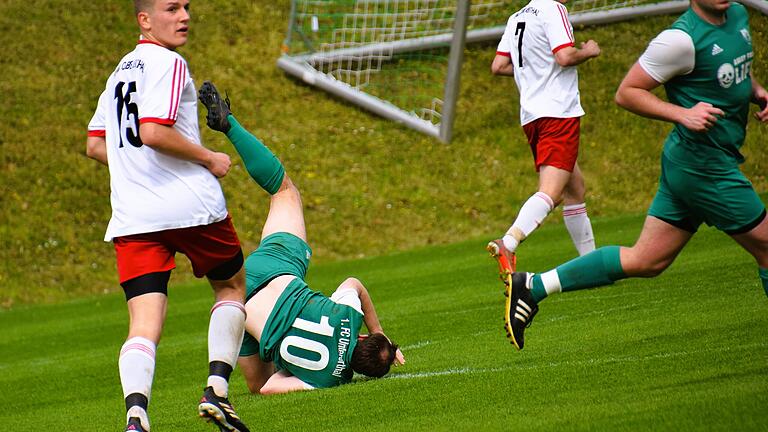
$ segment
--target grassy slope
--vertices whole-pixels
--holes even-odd
[[[286,77],[274,65],[287,21],[288,1],[260,2],[236,0],[193,2],[194,24],[189,46],[182,49],[198,82],[209,78],[231,93],[239,119],[274,149],[304,193],[310,235],[319,261],[374,255],[431,244],[445,244],[504,230],[536,183],[524,137],[517,123],[517,96],[512,81],[493,77],[487,71],[495,49],[494,45],[474,46],[467,50],[454,144],[447,146],[363,112]],[[4,102],[0,107],[0,307],[29,302],[49,302],[81,295],[118,290],[112,246],[101,241],[109,214],[108,171],[84,156],[85,128],[107,75],[121,54],[133,48],[135,35],[129,2],[114,0],[91,2],[64,0],[51,3],[8,0],[0,3],[0,41],[5,50],[0,62],[4,71],[0,89]],[[582,96],[588,116],[584,119],[581,164],[590,189],[589,205],[593,216],[643,212],[655,189],[659,150],[668,125],[636,118],[613,105],[612,94],[623,74],[652,36],[671,22],[670,16],[577,31],[578,39],[595,38],[604,47],[603,57],[580,68]],[[223,182],[235,221],[247,250],[255,247],[266,202],[238,165]],[[768,190],[765,174],[768,156],[764,149],[767,128],[750,124],[745,170],[760,191]],[[768,18],[753,18],[757,76],[768,82],[765,66]],[[235,154],[223,138],[205,130],[206,145]],[[175,273],[176,282],[190,278],[187,265],[180,259],[182,270]]]
[[[768,358],[766,301],[750,257],[714,229],[702,230],[665,274],[651,281],[627,280],[610,287],[565,294],[547,299],[527,335],[525,351],[517,352],[505,341],[500,319],[503,307],[500,282],[495,277],[495,264],[482,252],[482,239],[445,246],[434,246],[382,257],[313,265],[309,275],[310,285],[329,293],[346,275],[355,274],[369,285],[386,331],[402,345],[408,362],[387,379],[356,383],[335,389],[265,398],[248,395],[240,373],[234,373],[232,392],[237,409],[253,430],[416,431],[461,430],[765,430],[768,419]],[[124,420],[116,362],[125,329],[124,302],[118,293],[56,305],[22,306],[0,313],[0,386],[12,395],[23,389],[24,398],[6,398],[3,421],[18,431],[60,430],[115,431]],[[206,321],[211,299],[205,283],[176,286],[171,292],[168,322],[159,353],[151,412],[155,430],[212,431],[195,417],[195,405],[204,380]],[[548,225],[523,247],[523,268],[540,271],[573,255],[562,225]],[[595,227],[603,243],[626,243],[634,240],[644,218],[637,216],[601,219]]]

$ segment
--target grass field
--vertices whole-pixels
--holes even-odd
[[[517,353],[506,341],[502,327],[503,298],[494,263],[483,250],[484,238],[374,258],[314,265],[309,272],[310,285],[329,294],[345,276],[356,275],[369,286],[386,331],[402,345],[408,363],[382,380],[360,380],[339,388],[271,397],[250,396],[239,373],[233,374],[232,400],[252,430],[414,431],[461,430],[768,430],[768,300],[759,284],[753,259],[718,231],[703,229],[666,273],[653,280],[627,280],[605,288],[565,294],[547,299],[526,336],[526,350]],[[112,294],[55,305],[23,306],[0,313],[0,387],[4,393],[2,424],[16,431],[119,431],[124,411],[116,364],[126,330],[126,315],[123,297]],[[204,283],[172,287],[166,331],[158,352],[156,376],[150,409],[154,431],[213,431],[196,417],[196,405],[206,376],[206,327],[211,295]],[[550,223],[541,228],[520,250],[520,269],[542,271],[573,256],[572,244],[561,224]],[[631,244],[641,227],[643,216],[596,219],[595,230],[599,244]]]
[[[490,75],[489,67],[497,49],[495,43],[468,46],[465,54],[454,138],[450,147],[363,111],[288,77],[275,66],[291,8],[289,0],[193,0],[190,41],[180,52],[188,59],[196,84],[210,78],[231,96],[236,116],[279,155],[304,196],[317,262],[386,254],[431,245],[447,244],[506,230],[519,207],[537,186],[529,152],[518,118],[518,95],[512,80]],[[133,48],[137,36],[129,0],[31,2],[27,0],[1,0],[0,5],[0,44],[3,48],[0,121],[0,309],[32,303],[49,303],[118,290],[113,245],[101,241],[110,215],[108,170],[84,156],[86,129],[107,76],[121,56]],[[661,144],[672,125],[640,118],[618,107],[612,100],[616,87],[651,38],[675,20],[674,16],[659,16],[611,25],[576,29],[576,40],[596,39],[603,50],[600,57],[579,66],[581,98],[585,111],[579,162],[587,182],[590,215],[611,216],[644,212],[657,184]],[[228,142],[220,135],[202,127],[205,145],[233,156],[234,168],[222,181],[229,208],[246,248],[254,248],[260,226],[249,221],[262,221],[267,209]],[[767,127],[750,120],[743,168],[759,192],[768,191]],[[754,74],[764,83],[768,82],[768,16],[752,13],[752,35],[755,51]],[[175,282],[191,280],[188,266],[175,273]]]

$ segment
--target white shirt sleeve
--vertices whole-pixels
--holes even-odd
[[[565,47],[574,46],[573,30],[569,18],[567,10],[562,4],[552,1],[554,8],[548,9],[544,19],[545,19],[544,27],[548,42],[553,53]]]
[[[361,306],[361,302],[357,291],[351,288],[340,288],[335,291],[330,298],[330,299],[338,304],[343,304],[353,308],[361,314],[363,314]]]
[[[512,35],[514,31],[513,28],[511,31],[512,16],[508,20],[508,21],[504,32],[497,48],[497,55],[509,55],[512,51]]]
[[[88,125],[88,136],[105,136],[106,124],[107,98],[106,100],[106,88],[100,95],[95,112]]]
[[[144,79],[144,85],[140,95],[138,103],[141,123],[150,122],[171,125],[175,124],[178,114],[182,91],[191,78],[188,70],[186,61],[178,55],[174,55],[169,58],[163,58],[163,63],[148,70],[147,75]]]
[[[665,83],[676,76],[685,75],[693,71],[695,64],[695,49],[691,37],[685,31],[674,29],[669,29],[662,32],[654,39],[650,43],[638,61],[641,67],[655,80],[660,83]]]

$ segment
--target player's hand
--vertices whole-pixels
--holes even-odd
[[[761,87],[758,87],[753,95],[753,102],[757,104],[761,109],[755,114],[755,118],[762,122],[768,122],[768,91]]]
[[[225,176],[228,172],[231,166],[231,160],[229,156],[225,153],[217,152],[212,152],[210,159],[206,166],[211,173],[217,177],[221,178]]]
[[[600,47],[596,41],[590,39],[586,42],[581,42],[580,48],[586,52],[591,57],[596,57],[600,55],[601,51]]]
[[[685,110],[685,114],[679,123],[688,129],[694,132],[706,132],[717,122],[718,118],[717,116],[723,116],[726,114],[721,110],[708,103],[703,102],[699,102],[692,108]]]
[[[393,364],[396,366],[404,365],[405,364],[405,360],[403,355],[400,349],[398,348],[396,352],[395,357]]]

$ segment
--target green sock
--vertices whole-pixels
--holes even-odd
[[[611,284],[616,281],[627,277],[621,266],[620,255],[620,247],[616,246],[601,247],[588,254],[579,257],[559,266],[555,270],[541,274],[534,275],[532,282],[531,292],[535,301],[539,302],[548,296],[544,280],[550,285],[550,290],[554,292],[561,291],[570,291]]]
[[[231,126],[226,135],[233,144],[243,161],[250,176],[263,188],[270,194],[276,193],[282,183],[285,171],[279,159],[257,138],[240,125],[232,114],[227,117]]]
[[[767,296],[768,296],[768,269],[766,268],[760,268],[759,271],[759,275],[762,282],[762,284]]]

